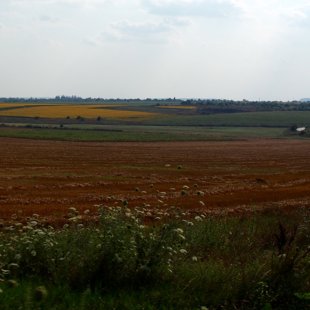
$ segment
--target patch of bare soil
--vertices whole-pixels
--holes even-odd
[[[4,138],[0,138],[0,218],[5,220],[18,213],[27,216],[36,213],[57,221],[65,215],[69,207],[74,207],[80,210],[93,209],[95,205],[119,205],[125,200],[129,202],[128,206],[145,206],[149,208],[166,208],[172,206],[193,210],[203,210],[211,213],[225,210],[229,212],[243,212],[259,208],[276,207],[287,209],[310,205],[310,141],[284,140],[258,140],[235,142],[174,142],[152,143],[100,143],[44,141]]]

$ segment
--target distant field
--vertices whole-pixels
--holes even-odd
[[[155,115],[154,113],[139,111],[114,110],[109,108],[117,106],[115,105],[87,105],[83,104],[79,105],[74,105],[70,104],[64,105],[45,105],[31,104],[27,105],[7,104],[0,104],[0,116],[25,117],[58,118],[75,118],[79,117],[88,118],[97,118],[99,117],[104,118],[133,120],[142,120],[145,118],[153,117]]]
[[[289,127],[294,124],[301,126],[310,126],[310,111],[283,111],[261,112],[228,113],[208,114],[199,114],[195,106],[169,105],[165,106],[149,105],[111,104],[46,104],[0,103],[0,117],[20,117],[33,119],[36,118],[62,120],[69,119],[73,120],[77,118],[81,119],[94,120],[98,118],[102,119],[102,123],[107,124],[111,122],[119,121],[119,124],[130,122],[141,125],[192,126],[209,126],[248,127]]]
[[[69,140],[80,141],[180,141],[237,140],[256,138],[299,138],[299,134],[288,131],[292,125],[303,126],[310,126],[310,111],[285,111],[199,114],[197,107],[177,104],[163,106],[156,104],[152,105],[112,104],[59,104],[23,103],[0,103],[0,124],[5,125],[0,128],[0,137],[15,137],[39,139]],[[309,133],[303,136],[309,138]]]
[[[180,105],[169,105],[165,106],[159,106],[160,108],[169,109],[182,109],[189,110],[198,108],[195,106]]]
[[[228,126],[233,127],[237,126],[252,127],[288,127],[294,124],[302,126],[310,126],[310,111],[283,111],[261,112],[228,113],[206,114],[199,114],[195,106],[170,105],[164,106],[150,105],[138,106],[127,104],[37,104],[0,103],[0,117],[48,118],[49,119],[64,119],[68,118],[73,119],[79,118],[93,119],[102,118],[104,123],[117,120],[121,123],[133,121],[138,124],[155,125],[190,126]]]
[[[208,128],[200,127],[181,127],[159,126],[87,126],[86,127],[76,125],[68,128],[36,128],[14,127],[4,127],[0,128],[0,137],[7,137],[60,140],[83,141],[204,141],[221,140],[223,141],[256,138],[284,138],[283,128],[243,128],[239,127],[235,128],[227,127]]]
[[[27,106],[32,106],[35,104],[29,103],[0,103],[0,110],[4,108],[15,108]]]
[[[79,106],[88,107],[92,107],[97,108],[95,107],[109,108],[114,107],[125,106],[126,105],[122,103],[106,104],[90,104],[86,103],[82,104],[74,104],[54,103],[8,103],[4,103],[0,102],[0,110],[3,108],[14,108],[18,107],[20,108],[25,106],[28,107],[37,107],[48,106],[57,107],[68,106],[72,107]]]
[[[163,116],[154,120],[146,120],[145,123],[160,124],[164,124],[168,123],[171,125],[186,125],[191,126],[195,125],[200,126],[230,126],[259,127],[288,127],[294,124],[302,126],[310,126],[310,111],[275,111],[273,112],[257,112],[235,113],[210,114],[208,115],[175,115]]]

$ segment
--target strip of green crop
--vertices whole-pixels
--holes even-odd
[[[254,127],[290,127],[291,125],[304,126],[310,126],[310,111],[277,111],[275,112],[262,112],[240,113],[219,114],[201,115],[164,115],[153,120],[145,120],[143,123],[161,125],[167,124],[171,125],[200,126],[231,126]]]
[[[192,141],[235,140],[255,138],[285,138],[282,128],[253,128],[231,127],[210,128],[192,127],[165,127],[161,126],[153,127],[142,126],[144,127],[134,126],[130,127],[122,126],[120,130],[114,129],[107,130],[89,129],[71,129],[61,128],[57,129],[47,128],[36,128],[4,127],[0,128],[0,136],[5,137],[25,138],[34,139],[43,139],[77,141]]]

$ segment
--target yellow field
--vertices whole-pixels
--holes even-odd
[[[47,105],[23,104],[19,105],[15,104],[0,104],[0,116],[30,117],[55,118],[67,118],[65,117],[75,118],[79,116],[86,118],[98,118],[96,117],[119,119],[143,119],[155,116],[156,113],[143,112],[139,111],[135,111],[117,110],[109,109],[109,107],[115,107],[115,105],[75,105],[71,104]],[[1,111],[1,108],[7,108],[9,107],[13,109]],[[15,108],[19,106],[24,106],[26,107]]]
[[[0,103],[0,109],[3,108],[12,108],[24,106],[31,106],[34,104],[29,103],[31,104],[27,103]]]
[[[171,109],[186,109],[184,110],[189,109],[189,110],[192,109],[196,109],[196,106],[192,106],[178,105],[169,105],[171,106],[167,105],[169,106],[159,106],[160,108]]]

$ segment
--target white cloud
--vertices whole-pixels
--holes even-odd
[[[297,0],[293,1],[289,0],[208,0],[141,0],[141,4],[150,14],[169,16],[189,16],[215,18],[224,17],[236,17],[266,23],[275,23],[279,22],[296,23],[308,19],[310,14],[310,0]]]
[[[248,1],[246,0],[229,0],[243,12],[243,16],[250,19],[263,20],[270,20],[274,19],[277,20],[281,19],[290,20],[297,20],[307,18],[309,13],[310,5],[310,0],[297,0],[293,1],[283,0],[263,0],[265,1],[257,0]]]
[[[93,9],[116,3],[111,0],[0,0],[3,3],[0,3],[0,9],[1,5],[6,6],[6,10],[9,11],[28,9],[30,8],[34,10],[46,9],[51,10],[56,8],[63,9]],[[118,1],[124,1],[122,0],[115,0]]]
[[[44,15],[40,15],[38,18],[38,21],[48,23],[54,24],[59,22],[60,20],[60,19],[50,15],[48,15],[42,14]]]
[[[108,2],[111,2],[111,0],[3,0],[6,1],[9,3],[13,3],[35,4],[33,3],[42,4],[50,4],[57,3],[79,5],[89,5],[100,4],[104,4]]]
[[[98,42],[98,40],[104,40],[129,41],[151,42],[156,43],[162,43],[168,40],[170,35],[178,33],[178,28],[190,25],[190,20],[185,18],[167,18],[159,21],[135,22],[125,20],[117,22],[111,23],[107,28],[101,35],[101,37],[89,42]]]
[[[171,16],[196,16],[215,17],[227,17],[238,14],[237,6],[231,1],[227,0],[147,0],[142,2],[145,7],[150,13],[155,14]]]

